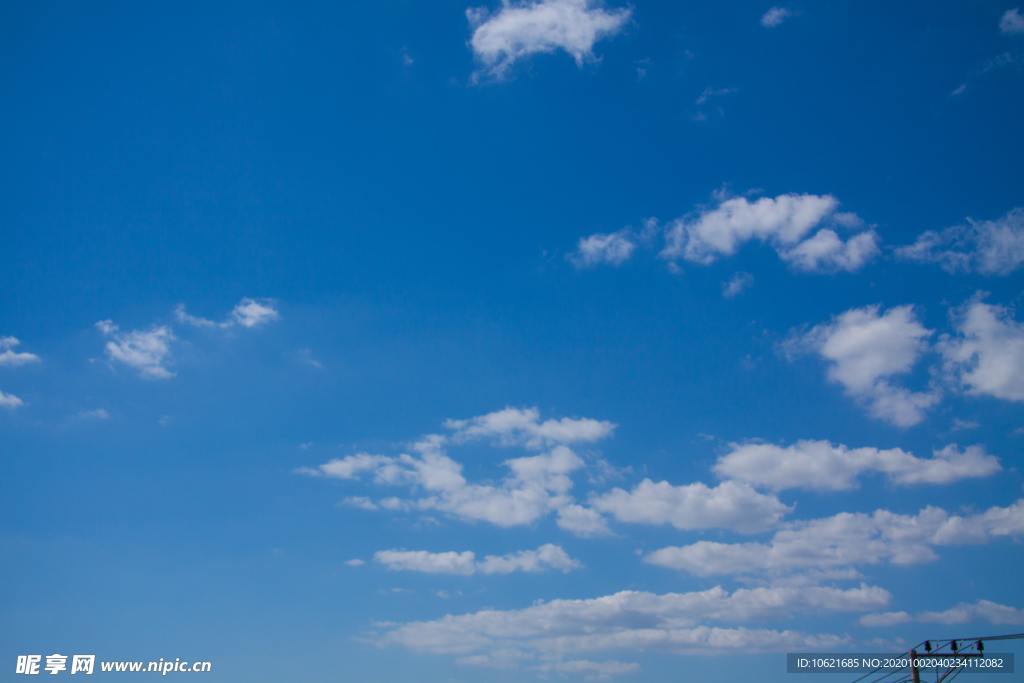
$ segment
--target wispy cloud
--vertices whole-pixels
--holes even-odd
[[[280,319],[280,315],[274,300],[266,298],[255,298],[245,297],[232,309],[224,320],[217,321],[193,315],[188,312],[184,304],[177,304],[174,312],[176,321],[180,324],[197,327],[208,328],[228,329],[234,327],[241,327],[249,329],[263,326]]]
[[[1020,9],[1015,7],[1007,10],[1001,17],[999,23],[999,28],[1002,33],[1007,34],[1024,34],[1024,15],[1021,14]]]
[[[976,272],[986,275],[1008,275],[1024,264],[1024,208],[1017,207],[995,220],[976,221],[969,219],[966,225],[950,227],[940,231],[927,231],[921,234],[913,244],[897,248],[894,252],[901,258],[912,261],[936,263],[949,272]]]
[[[785,7],[775,6],[765,12],[761,17],[760,22],[763,27],[769,29],[777,27],[791,16],[791,11]]]
[[[722,288],[722,296],[728,299],[734,298],[747,289],[753,284],[754,278],[750,273],[742,272],[738,272],[732,275],[729,280],[723,283]]]
[[[717,88],[707,87],[697,96],[695,103],[696,105],[701,106],[707,103],[713,99],[735,94],[738,90],[735,88]]]
[[[110,419],[111,415],[105,408],[97,408],[96,409],[84,410],[80,411],[75,415],[81,419],[105,421]]]
[[[626,230],[613,233],[597,233],[580,238],[576,250],[567,257],[572,264],[581,269],[590,268],[600,265],[620,266],[630,259],[636,248],[636,243]]]
[[[902,611],[865,614],[859,620],[860,625],[868,627],[881,627],[902,624],[914,621],[926,623],[956,624],[977,623],[985,622],[996,625],[1015,625],[1024,624],[1024,610],[982,599],[974,602],[961,602],[947,609],[939,611],[929,611],[912,614]]]

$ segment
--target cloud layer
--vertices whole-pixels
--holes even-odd
[[[938,557],[934,549],[938,546],[987,543],[1000,538],[1018,538],[1024,535],[1024,498],[1007,507],[993,507],[984,512],[965,516],[951,515],[938,507],[926,507],[915,515],[904,515],[878,509],[873,513],[840,513],[826,518],[788,523],[765,543],[724,543],[701,541],[687,546],[662,548],[644,557],[649,563],[702,576],[737,576],[776,575],[804,571],[882,564],[908,565],[933,561]]]
[[[798,489],[821,491],[837,491],[857,488],[859,477],[874,471],[897,485],[947,484],[966,479],[990,476],[1001,469],[998,459],[986,453],[982,446],[972,446],[960,451],[954,443],[935,451],[931,458],[920,458],[901,449],[853,448],[824,441],[803,440],[786,447],[763,443],[735,444],[729,452],[717,461],[714,470],[719,477],[741,481],[775,490]]]
[[[807,612],[862,612],[886,606],[891,598],[888,592],[875,586],[862,585],[846,589],[819,586],[740,589],[730,593],[719,586],[700,592],[657,594],[630,590],[592,599],[546,601],[518,610],[488,610],[390,626],[377,636],[380,642],[420,652],[457,656],[463,664],[483,666],[552,666],[557,662],[576,662],[582,657],[603,656],[626,651],[632,655],[647,652],[779,651],[790,648],[826,648],[838,646],[847,640],[841,636],[738,626],[750,622],[779,619]]]

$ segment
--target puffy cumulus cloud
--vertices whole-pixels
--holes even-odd
[[[486,610],[425,621],[386,625],[376,638],[381,644],[401,646],[419,652],[456,656],[463,664],[486,665],[514,665],[570,671],[577,666],[571,663],[596,653],[609,656],[626,651],[635,654],[643,652],[780,651],[790,648],[827,648],[842,644],[847,638],[833,635],[813,635],[793,631],[737,626],[749,622],[788,618],[805,612],[860,612],[881,609],[891,600],[888,592],[878,587],[864,585],[844,589],[822,586],[741,588],[731,593],[719,587],[697,592],[657,594],[647,592],[627,591],[590,599],[552,600],[515,610]]]
[[[775,497],[758,492],[746,484],[728,481],[713,487],[700,483],[676,486],[664,481],[657,483],[646,478],[630,491],[617,488],[592,498],[591,505],[597,510],[607,514],[622,522],[649,524],[668,524],[680,530],[728,529],[743,533],[753,533],[773,527],[791,509]]]
[[[701,541],[687,546],[662,548],[644,557],[649,563],[701,576],[782,574],[811,569],[845,568],[886,563],[904,565],[934,561],[937,557],[935,546],[987,543],[999,538],[1018,538],[1024,534],[1024,498],[1007,507],[993,507],[984,512],[962,516],[952,515],[937,507],[926,507],[915,515],[904,515],[878,509],[873,514],[841,513],[830,517],[789,523],[775,533],[768,543],[724,543]]]
[[[977,301],[969,304],[956,314],[956,335],[944,337],[939,346],[947,368],[969,394],[990,396],[1011,401],[1024,401],[1024,325],[1014,320],[1009,309]]]
[[[504,79],[516,62],[534,55],[564,50],[580,65],[593,57],[593,47],[597,41],[620,31],[631,17],[630,9],[605,9],[593,0],[530,0],[526,2],[503,1],[501,8],[492,14],[483,8],[467,9],[467,17],[473,30],[469,44],[482,69],[473,77],[478,80],[481,75],[496,79]]]
[[[142,377],[148,379],[169,379],[175,375],[167,368],[171,355],[171,344],[175,338],[169,327],[161,325],[154,326],[146,330],[134,330],[123,332],[110,319],[96,322],[96,327],[101,333],[110,338],[105,345],[105,350],[109,359],[125,365],[133,369]]]
[[[774,28],[780,25],[791,16],[791,11],[784,7],[774,6],[767,10],[762,16],[760,22],[763,27],[768,28]]]
[[[1024,264],[1024,208],[1017,207],[998,219],[982,221],[969,220],[967,225],[951,227],[940,231],[927,231],[921,234],[913,244],[896,249],[896,254],[905,259],[914,261],[936,263],[949,272],[976,272],[988,275],[1007,275]]]
[[[234,327],[241,327],[249,329],[263,326],[279,319],[280,315],[274,300],[265,298],[255,298],[245,297],[239,301],[224,320],[217,321],[193,315],[188,312],[184,304],[178,304],[175,308],[175,318],[178,323],[195,327],[227,329]]]
[[[810,332],[791,339],[789,349],[809,349],[830,363],[827,373],[830,380],[842,385],[847,394],[864,403],[872,416],[902,427],[912,426],[923,420],[927,410],[938,402],[940,396],[937,391],[914,392],[892,383],[894,377],[909,373],[928,346],[928,338],[933,334],[919,322],[912,306],[895,307],[883,312],[878,305],[848,310],[828,323],[816,326]]]
[[[857,271],[878,253],[877,236],[872,232],[862,232],[844,241],[835,230],[824,228],[792,248],[781,253],[782,258],[798,269],[809,272],[837,270],[842,271]]]
[[[1005,34],[1020,34],[1024,33],[1024,15],[1022,15],[1019,8],[1010,8],[1001,16],[999,24],[1000,31]]]
[[[494,439],[504,445],[525,445],[532,448],[540,448],[554,444],[566,444],[599,441],[611,435],[616,425],[611,422],[587,418],[568,418],[541,420],[538,408],[516,408],[511,407],[467,419],[450,419],[445,421],[445,427],[453,432],[452,437],[458,441],[486,438]]]
[[[775,490],[796,489],[823,491],[847,490],[856,488],[859,476],[871,472],[880,473],[894,483],[902,485],[929,484],[947,484],[964,479],[990,476],[1001,469],[999,459],[985,452],[982,446],[971,446],[961,451],[954,443],[933,452],[932,458],[920,458],[901,449],[853,448],[825,441],[803,440],[788,446],[759,443],[733,444],[730,451],[717,461],[713,470],[721,478],[741,481]]]
[[[945,610],[920,612],[913,615],[905,611],[887,612],[866,614],[859,619],[860,625],[868,627],[881,627],[906,623],[913,621],[929,623],[956,624],[978,623],[985,622],[996,625],[1015,625],[1024,624],[1024,610],[982,599],[975,602],[961,602]]]
[[[331,460],[318,466],[298,468],[298,474],[348,480],[367,478],[379,485],[404,486],[414,493],[408,498],[390,497],[375,501],[361,496],[346,499],[347,504],[367,510],[422,511],[442,512],[466,521],[484,521],[503,528],[526,525],[575,502],[570,494],[573,484],[571,474],[584,467],[584,461],[566,446],[556,446],[541,454],[509,459],[503,463],[509,474],[497,483],[471,483],[462,475],[462,465],[446,454],[444,437],[432,435],[413,445],[413,453],[385,456],[361,453]]]
[[[18,408],[24,404],[23,400],[19,397],[13,394],[3,392],[5,391],[0,390],[0,408],[9,409]]]
[[[690,218],[679,219],[667,227],[662,257],[672,261],[680,259],[708,265],[721,257],[732,255],[748,242],[755,240],[769,243],[784,260],[796,269],[810,272],[858,270],[878,253],[877,236],[872,230],[863,228],[859,219],[853,214],[838,212],[839,202],[831,195],[784,194],[776,197],[764,197],[754,200],[743,197],[728,198]],[[840,233],[852,230],[857,232],[844,240]]]
[[[500,575],[519,572],[536,573],[553,570],[565,573],[578,569],[581,565],[558,545],[545,544],[535,549],[520,551],[503,555],[488,555],[479,561],[473,551],[457,551],[438,552],[399,550],[385,550],[375,553],[374,560],[391,570],[443,574],[455,574],[467,576],[475,574]]]
[[[41,362],[40,356],[32,353],[14,350],[20,345],[20,340],[12,336],[0,337],[0,366],[16,367]]]
[[[594,234],[580,238],[576,251],[568,256],[569,261],[578,268],[583,269],[602,265],[619,266],[631,258],[637,245],[625,230],[613,233],[603,233]]]

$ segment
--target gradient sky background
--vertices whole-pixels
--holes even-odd
[[[891,650],[926,638],[1024,631],[1022,446],[1024,442],[1023,210],[1024,20],[1012,2],[792,2],[683,3],[558,0],[469,11],[464,2],[377,3],[5,3],[0,9],[0,121],[7,132],[0,141],[0,543],[0,655],[7,668],[19,653],[94,653],[106,659],[212,659],[216,681],[375,681],[684,680],[786,679],[781,652],[797,649]],[[849,524],[876,529],[864,564],[805,559],[744,575],[721,560],[733,544],[763,544],[840,513],[863,513]],[[825,230],[843,241],[817,261],[801,261],[785,234],[807,216],[801,240]],[[520,611],[536,603],[617,595],[607,602],[649,601],[574,621],[595,603],[550,603],[544,616]],[[665,566],[656,551],[715,542],[706,564]],[[490,573],[486,560],[548,545],[561,554],[519,555],[520,572]],[[425,435],[444,434],[443,453],[427,464],[412,446]],[[385,551],[474,552],[474,558],[421,554],[402,570]],[[719,587],[710,607],[678,606],[679,596]],[[512,407],[508,421],[445,426]],[[429,479],[457,462],[467,485]],[[507,459],[528,457],[523,476],[510,480]],[[502,493],[539,494],[513,511]],[[829,532],[806,538],[812,549],[837,542]],[[508,618],[526,630],[511,636],[493,625]],[[564,521],[569,508],[588,519],[588,530]],[[555,651],[543,647],[547,636],[571,636]],[[876,509],[908,517],[876,521]],[[708,246],[727,232],[733,247]]]

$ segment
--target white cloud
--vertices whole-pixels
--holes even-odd
[[[467,16],[473,29],[470,45],[484,75],[497,79],[506,77],[513,63],[536,54],[565,50],[579,66],[593,57],[593,45],[601,39],[613,35],[623,28],[632,13],[629,9],[603,9],[595,0],[530,0],[526,2],[503,1],[501,8],[491,16],[484,8],[467,9]]]
[[[238,326],[250,329],[266,325],[279,319],[280,315],[277,309],[274,300],[265,298],[260,299],[245,297],[234,307],[225,320],[219,322],[189,314],[184,304],[178,304],[175,308],[175,319],[181,324],[197,327],[227,329]]]
[[[927,349],[927,339],[933,333],[919,323],[912,306],[898,306],[881,313],[879,305],[847,310],[828,323],[817,326],[797,341],[797,345],[807,346],[829,362],[828,378],[843,386],[847,394],[864,403],[873,416],[901,427],[911,426],[923,420],[926,410],[939,401],[939,394],[935,391],[913,392],[892,383],[893,377],[909,373],[922,353]]]
[[[615,427],[615,423],[587,418],[571,418],[549,419],[542,422],[537,408],[514,408],[510,407],[468,419],[447,419],[444,426],[453,432],[453,438],[460,441],[482,438],[494,438],[504,445],[525,445],[532,448],[538,448],[553,444],[567,444],[579,442],[594,442],[610,436]]]
[[[1001,469],[998,459],[986,453],[982,446],[971,446],[961,451],[954,443],[935,451],[932,458],[920,458],[899,448],[883,449],[868,447],[850,449],[846,446],[825,441],[803,440],[786,447],[763,443],[733,444],[729,453],[719,458],[713,470],[721,478],[737,480],[774,490],[795,489],[826,491],[850,490],[857,487],[858,477],[869,472],[878,472],[894,483],[903,485],[926,484],[947,484],[964,479],[990,476]]]
[[[986,622],[997,625],[1013,625],[1024,624],[1024,610],[986,600],[979,600],[973,603],[961,602],[946,610],[921,612],[913,615],[905,611],[875,613],[862,616],[858,622],[863,626],[870,627],[887,626],[906,623],[913,621],[928,623],[959,624]]]
[[[998,625],[1015,625],[1024,624],[1024,610],[1000,604],[986,600],[980,600],[973,603],[960,603],[948,609],[941,611],[924,612],[916,616],[917,621],[947,624],[975,623],[983,621]]]
[[[814,272],[837,270],[842,271],[857,271],[878,254],[877,237],[873,231],[861,232],[845,241],[833,229],[823,228],[811,237],[789,249],[780,253],[783,259],[803,271]]]
[[[582,566],[579,562],[570,557],[560,546],[552,544],[545,544],[533,550],[526,550],[499,556],[486,556],[479,564],[479,571],[484,574],[507,574],[517,572],[535,573],[550,570],[555,570],[565,573],[578,569]]]
[[[791,12],[787,8],[776,6],[766,11],[762,16],[760,21],[762,26],[766,28],[774,28],[782,24],[785,20],[791,16]]]
[[[583,462],[569,447],[557,446],[539,455],[509,459],[503,462],[510,474],[496,484],[469,483],[462,474],[462,465],[449,457],[443,450],[444,440],[438,436],[423,440],[414,446],[415,454],[403,454],[394,457],[357,454],[332,460],[316,467],[299,468],[300,474],[350,480],[367,476],[380,485],[406,486],[421,494],[418,498],[403,499],[389,498],[377,501],[358,496],[347,500],[348,504],[368,510],[377,509],[443,512],[467,521],[484,521],[504,528],[529,524],[574,502],[569,494],[573,483],[570,475],[584,466]]]
[[[539,671],[564,674],[581,675],[586,680],[602,680],[617,676],[635,672],[640,669],[640,665],[634,662],[625,662],[614,660],[607,660],[599,661],[583,659],[541,663],[534,668]]]
[[[896,249],[896,255],[909,260],[936,263],[949,272],[976,272],[988,275],[1007,275],[1024,264],[1024,208],[1015,208],[996,220],[976,221],[968,219],[968,225],[950,227],[940,231],[927,231],[921,234],[913,244]]]
[[[910,614],[904,611],[889,611],[891,612],[873,613],[864,615],[857,620],[862,626],[869,627],[876,627],[896,625],[909,622],[912,618]]]
[[[516,610],[484,610],[466,614],[445,616],[436,620],[387,625],[377,637],[382,644],[397,645],[414,651],[455,656],[461,663],[481,666],[518,665],[581,673],[590,668],[572,663],[591,654],[662,652],[678,654],[689,652],[776,651],[803,647],[828,649],[847,641],[843,636],[808,634],[785,630],[737,627],[739,623],[784,618],[803,613],[874,611],[888,604],[891,596],[884,589],[865,585],[846,589],[820,586],[766,587],[728,591],[718,587],[699,592],[656,594],[646,592],[626,591],[591,599],[551,600]]]
[[[711,100],[715,98],[722,97],[734,94],[738,91],[734,88],[730,88],[726,87],[722,88],[714,88],[709,86],[705,88],[697,98],[694,103],[698,106],[702,106],[706,104]]]
[[[473,418],[444,421],[449,434],[428,434],[411,445],[410,452],[393,456],[361,453],[335,458],[316,466],[297,468],[297,474],[350,481],[367,480],[379,486],[402,487],[409,491],[409,496],[375,499],[362,495],[348,496],[342,503],[360,509],[427,513],[440,512],[465,521],[482,521],[501,527],[511,527],[531,524],[553,513],[559,527],[579,536],[597,536],[610,534],[604,519],[598,511],[579,504],[572,494],[574,476],[586,469],[591,486],[619,473],[600,457],[589,456],[586,462],[565,444],[594,442],[610,435],[615,427],[614,423],[586,418],[542,419],[536,408],[507,408]],[[542,451],[538,454],[508,459],[501,462],[507,474],[499,480],[469,481],[463,474],[463,466],[448,455],[447,448],[484,439],[499,447],[519,446]]]
[[[6,366],[13,367],[17,367],[33,363],[41,362],[40,357],[35,354],[27,352],[19,352],[14,350],[21,343],[16,337],[10,336],[0,337],[0,367]]]
[[[0,408],[11,409],[22,406],[24,403],[22,399],[15,395],[10,393],[6,393],[0,390]]]
[[[440,552],[397,550],[386,550],[375,553],[374,560],[392,570],[442,574],[455,574],[467,576],[475,574],[498,575],[520,572],[533,573],[555,570],[565,573],[578,569],[581,565],[573,559],[559,545],[545,544],[535,549],[520,551],[504,555],[489,555],[478,561],[473,551],[454,551]]]
[[[722,285],[722,296],[728,299],[734,298],[752,285],[754,280],[753,275],[745,272],[737,272],[726,282]]]
[[[385,550],[374,553],[374,560],[390,569],[398,571],[411,571],[429,573],[470,575],[475,572],[475,555],[472,551],[458,552],[453,551],[432,553],[427,551]]]
[[[81,411],[76,415],[80,418],[85,419],[101,420],[101,421],[110,419],[111,415],[105,408],[98,408],[97,409],[85,410]]]
[[[231,313],[231,319],[239,325],[246,328],[252,328],[264,325],[279,319],[279,314],[273,301],[269,299],[263,299],[243,298],[234,308]]]
[[[359,453],[334,459],[313,468],[304,467],[298,469],[299,473],[314,476],[322,476],[340,479],[354,479],[364,473],[376,470],[386,464],[392,462],[393,458],[365,453]]]
[[[119,362],[137,371],[145,379],[169,379],[175,375],[166,367],[170,360],[170,345],[175,338],[169,327],[163,326],[155,326],[147,330],[137,330],[121,332],[117,326],[108,319],[96,323],[97,330],[111,338],[105,345],[106,354],[111,360]]]
[[[1017,34],[1024,33],[1024,16],[1021,15],[1019,8],[1010,8],[1002,16],[999,23],[1000,31],[1005,34]]]
[[[629,260],[635,251],[636,245],[627,231],[620,231],[614,233],[594,234],[580,238],[576,251],[568,256],[570,262],[578,268],[590,268],[601,265],[619,266]]]
[[[590,537],[607,535],[611,533],[603,517],[595,510],[571,503],[559,509],[557,515],[557,525],[561,528],[580,537]]]
[[[610,515],[621,522],[651,524],[669,524],[680,530],[729,529],[744,533],[752,533],[771,528],[791,509],[775,497],[758,492],[746,484],[728,481],[711,488],[700,482],[676,487],[664,481],[656,483],[646,478],[630,491],[617,488],[593,498],[590,504],[597,510]]]
[[[747,242],[755,240],[769,243],[780,257],[796,269],[811,272],[850,271],[859,269],[877,254],[877,237],[873,231],[862,229],[859,220],[851,214],[837,212],[839,202],[831,195],[785,194],[773,198],[765,197],[752,201],[745,197],[736,197],[723,200],[715,207],[701,211],[696,217],[677,220],[666,229],[666,243],[661,255],[668,260],[682,259],[707,265],[722,257],[732,255]],[[852,229],[860,231],[845,241],[840,236],[839,231]]]
[[[365,561],[356,557],[345,562],[346,566],[352,567],[354,568],[363,566],[365,563]]]
[[[937,507],[926,507],[915,515],[903,515],[877,509],[874,513],[840,513],[830,517],[788,523],[766,543],[724,543],[701,541],[687,546],[662,548],[644,557],[649,563],[702,576],[729,575],[747,576],[783,574],[806,569],[845,568],[886,563],[904,566],[936,560],[935,546],[985,543],[1003,537],[1018,538],[1024,534],[1024,498],[1006,507],[993,507],[984,512],[964,516],[952,515]]]
[[[1024,401],[1024,325],[1014,320],[1009,309],[976,301],[965,307],[957,316],[957,336],[945,337],[939,345],[949,372],[955,376],[969,394],[990,396],[1011,401]]]

